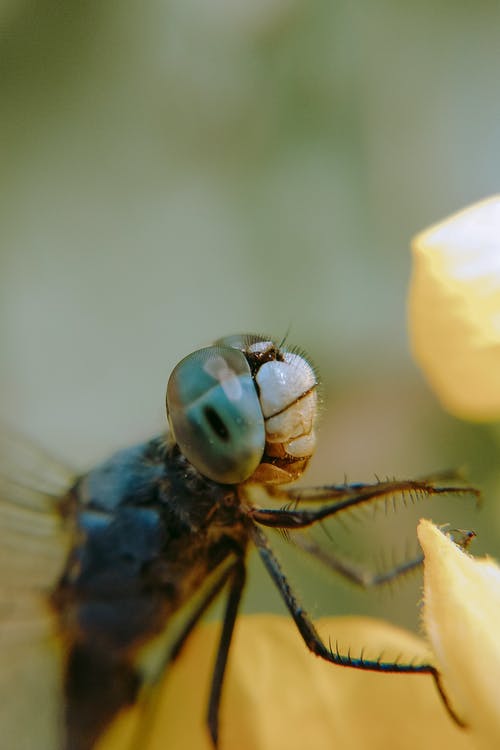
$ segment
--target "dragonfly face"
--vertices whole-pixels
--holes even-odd
[[[275,483],[291,482],[301,474],[314,450],[317,412],[317,378],[310,363],[296,352],[280,349],[276,343],[263,337],[249,335],[221,338],[215,346],[200,350],[183,359],[172,372],[167,388],[167,408],[173,436],[186,458],[205,476],[217,482],[233,484],[247,480]]]
[[[31,491],[30,503],[44,502],[44,513],[57,512],[60,526],[68,545],[64,565],[56,581],[44,581],[46,599],[55,615],[63,645],[62,697],[64,706],[59,744],[47,740],[46,749],[90,750],[121,709],[147,697],[141,650],[168,630],[173,620],[184,614],[173,638],[166,644],[151,681],[150,695],[160,674],[179,655],[188,636],[214,599],[226,588],[229,593],[209,701],[208,726],[214,744],[218,744],[219,704],[232,632],[245,580],[245,561],[249,544],[255,545],[290,612],[308,649],[329,662],[378,671],[427,672],[439,679],[433,665],[396,664],[344,657],[325,646],[289,587],[261,527],[275,527],[298,535],[294,541],[307,553],[358,584],[381,583],[421,563],[420,554],[372,580],[354,566],[300,534],[325,519],[352,507],[394,495],[416,494],[422,497],[448,492],[463,493],[471,489],[428,480],[298,489],[281,487],[300,476],[314,450],[318,379],[304,355],[284,349],[266,336],[231,336],[184,358],[174,370],[167,385],[169,434],[121,451],[77,480],[51,508],[47,506],[47,493]],[[22,484],[9,483],[2,492],[1,510],[23,506],[14,499]],[[279,508],[256,506],[256,496],[281,503]],[[9,539],[7,527],[0,541]]]

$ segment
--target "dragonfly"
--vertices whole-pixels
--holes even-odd
[[[231,335],[188,355],[172,370],[166,390],[168,428],[163,435],[121,450],[85,474],[75,477],[62,466],[20,439],[9,437],[2,450],[7,456],[0,468],[0,658],[10,668],[1,670],[0,732],[11,750],[92,750],[122,710],[150,697],[164,672],[180,655],[190,635],[215,600],[225,594],[225,606],[207,706],[206,725],[214,747],[219,747],[220,703],[233,632],[246,579],[248,552],[255,548],[285,604],[307,649],[331,664],[378,672],[428,674],[433,678],[446,708],[453,715],[435,666],[351,656],[324,642],[289,584],[270,542],[271,529],[282,531],[303,551],[356,585],[381,585],[423,564],[420,552],[381,572],[363,570],[337,552],[326,536],[320,544],[307,533],[329,519],[389,498],[392,504],[447,494],[477,496],[477,491],[452,477],[332,485],[306,488],[293,485],[306,468],[315,448],[319,398],[319,375],[303,352],[265,335]],[[13,684],[27,696],[54,695],[51,708],[25,718],[9,689]],[[141,659],[146,645],[159,641],[161,655],[147,674]],[[176,631],[163,641],[163,633]]]

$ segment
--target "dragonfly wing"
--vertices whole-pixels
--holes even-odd
[[[55,750],[61,746],[62,670],[63,653],[62,644],[57,636],[57,621],[50,605],[49,597],[63,569],[70,545],[70,534],[58,510],[57,501],[72,481],[72,474],[27,442],[2,431],[0,442],[0,696],[0,735],[4,746],[14,750]]]
[[[0,706],[0,730],[3,745],[13,750],[55,750],[61,746],[62,709],[62,648],[55,634],[55,622],[43,599],[33,596],[23,597],[9,589],[1,589],[0,638],[0,692],[2,699]]]

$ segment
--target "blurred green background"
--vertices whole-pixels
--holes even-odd
[[[474,550],[500,555],[500,527],[495,494],[500,448],[490,427],[464,424],[444,414],[409,356],[405,301],[410,270],[409,240],[417,231],[465,205],[498,191],[500,142],[500,4],[493,2],[331,2],[320,0],[173,0],[69,3],[10,1],[0,7],[0,352],[0,417],[82,470],[114,449],[164,429],[164,389],[169,372],[182,356],[220,336],[239,331],[267,331],[305,347],[323,375],[325,401],[318,453],[307,476],[308,483],[372,480],[375,474],[409,477],[467,464],[469,476],[485,490],[485,508],[479,516],[469,510],[464,525],[480,531]],[[298,584],[315,612],[372,611],[405,623],[415,622],[419,581],[405,583],[393,594],[361,596],[317,572],[310,587],[308,571]],[[255,566],[246,607],[280,609],[277,596]]]

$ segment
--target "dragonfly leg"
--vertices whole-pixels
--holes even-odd
[[[164,674],[166,669],[178,658],[190,635],[200,620],[234,574],[235,570],[240,564],[239,560],[232,560],[222,571],[213,582],[192,612],[175,640],[166,654],[157,671],[159,676]],[[154,723],[153,719],[158,706],[160,696],[159,683],[158,678],[147,687],[143,689],[143,713],[129,750],[138,750],[149,746],[149,741]]]
[[[460,726],[464,726],[463,722],[456,714],[450,704],[442,686],[439,672],[433,664],[427,663],[416,664],[393,661],[384,661],[380,658],[375,660],[343,654],[336,649],[329,647],[324,643],[309,617],[302,607],[293,593],[279,564],[263,533],[257,526],[253,526],[252,531],[253,540],[258,549],[261,559],[279,591],[294,621],[305,644],[310,651],[324,660],[334,664],[370,671],[389,673],[404,673],[427,674],[432,676],[444,705],[452,719]]]
[[[423,553],[417,553],[413,558],[405,560],[385,571],[379,572],[358,566],[322,548],[311,539],[305,539],[294,535],[293,543],[327,567],[339,574],[352,583],[363,588],[367,588],[379,586],[389,583],[399,577],[419,568],[423,562]]]
[[[289,488],[271,487],[266,490],[270,499],[286,502],[285,507],[279,509],[254,507],[248,511],[248,515],[255,521],[263,526],[298,529],[306,527],[350,509],[379,501],[385,498],[393,504],[413,502],[437,495],[472,496],[477,502],[479,494],[477,490],[471,487],[458,485],[448,486],[437,485],[428,480],[408,480],[398,481],[394,480],[369,484],[360,484],[305,488]],[[299,506],[310,503],[319,503],[321,507],[311,508]]]
[[[323,548],[312,539],[294,535],[293,543],[333,571],[339,574],[352,583],[363,588],[382,586],[418,569],[423,565],[424,557],[422,552],[418,552],[412,557],[407,557],[386,570],[378,572],[355,564]],[[447,530],[443,528],[444,532],[462,549],[466,549],[476,534],[472,531],[462,530]]]
[[[246,576],[244,560],[239,560],[234,567],[230,591],[228,596],[222,629],[212,679],[207,715],[207,723],[214,747],[218,746],[219,722],[219,709],[223,682],[232,636]]]
[[[194,628],[215,600],[234,573],[234,570],[238,563],[234,561],[230,566],[225,569],[192,613],[169,651],[168,656],[167,663],[172,663],[179,655]],[[168,666],[165,663],[164,667]]]

